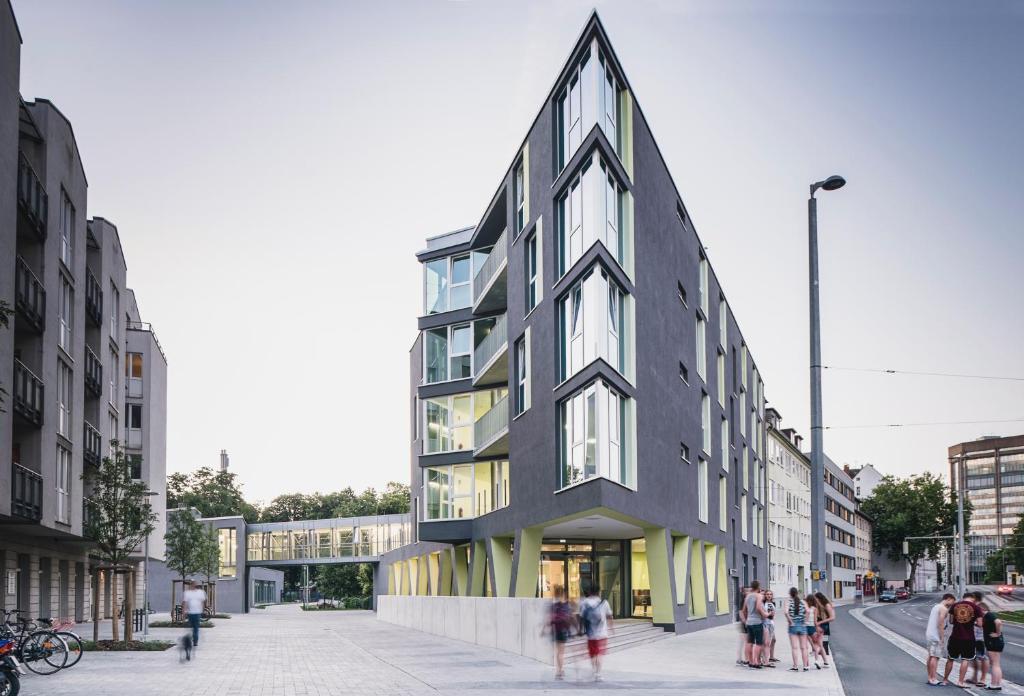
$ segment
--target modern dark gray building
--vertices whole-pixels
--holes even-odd
[[[574,598],[596,583],[619,617],[649,617],[680,633],[730,621],[735,592],[755,578],[767,579],[765,544],[765,437],[763,386],[753,357],[597,13],[592,15],[476,225],[431,238],[417,256],[423,267],[423,311],[410,357],[411,478],[419,542],[382,558],[389,593],[549,598],[560,585]]]

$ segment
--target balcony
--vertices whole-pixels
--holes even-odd
[[[43,422],[43,410],[44,388],[43,382],[19,360],[15,358],[13,393],[13,408],[15,413],[30,424],[40,428]]]
[[[86,466],[98,467],[102,457],[102,437],[100,432],[86,420],[84,423],[84,434],[83,461]]]
[[[103,368],[102,363],[93,350],[87,345],[85,348],[85,387],[87,394],[97,398],[103,396]]]
[[[97,327],[102,328],[103,318],[103,293],[99,283],[91,271],[87,269],[86,278],[86,298],[85,303],[86,315],[93,323]]]
[[[508,438],[509,428],[509,398],[507,394],[474,423],[474,457],[489,457],[499,455],[508,454],[509,450]]]
[[[473,384],[485,384],[506,383],[508,379],[508,344],[506,315],[502,314],[497,319],[495,324],[487,335],[474,350],[473,363],[474,367]]]
[[[25,320],[37,334],[43,334],[45,327],[46,293],[43,285],[22,257],[18,256],[16,260],[16,282],[15,307],[21,318]]]
[[[47,236],[47,222],[48,198],[44,187],[23,153],[19,151],[17,190],[18,202],[18,207],[25,219],[27,229],[36,240],[43,243]]]
[[[473,288],[475,301],[473,309],[475,313],[485,313],[499,310],[507,307],[507,255],[506,232],[502,232],[473,280]]]
[[[13,472],[11,486],[11,514],[35,522],[40,521],[42,516],[42,503],[43,481],[42,476],[18,464],[12,464]]]

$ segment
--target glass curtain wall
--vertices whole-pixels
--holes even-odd
[[[424,399],[424,419],[425,425],[424,454],[473,449],[473,424],[492,408],[494,404],[507,395],[507,387],[495,389]]]
[[[459,519],[477,517],[507,506],[509,502],[509,466],[507,460],[497,460],[426,468],[424,472],[425,520]]]

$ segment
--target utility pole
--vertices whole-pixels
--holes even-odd
[[[959,538],[958,561],[958,598],[962,597],[966,589],[966,559],[964,525],[964,510],[963,506],[964,488],[963,477],[964,479],[964,462],[962,454],[958,462],[957,473],[957,534]]]
[[[827,582],[823,583],[819,575],[827,569],[825,545],[824,494],[824,463],[822,409],[820,311],[817,226],[817,205],[815,193],[818,189],[832,191],[842,187],[846,182],[842,177],[834,175],[810,185],[810,196],[808,201],[809,257],[810,355],[811,441],[811,566],[812,589],[829,595]]]

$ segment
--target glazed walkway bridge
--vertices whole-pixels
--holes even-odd
[[[263,566],[338,563],[373,563],[378,561],[380,555],[410,543],[412,539],[411,514],[400,514],[251,524],[247,525],[246,556],[249,564]]]

